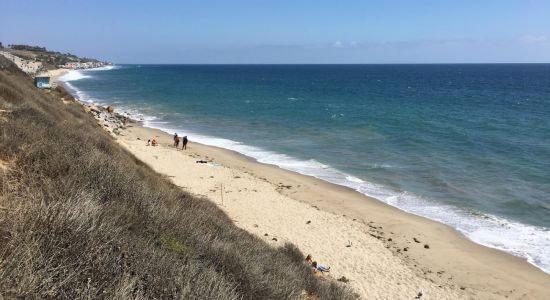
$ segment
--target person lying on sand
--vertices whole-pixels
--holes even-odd
[[[158,146],[158,144],[155,138],[153,138],[151,142],[151,146]]]
[[[323,273],[328,272],[326,273],[330,272],[330,267],[320,264],[319,264],[315,261],[313,261],[311,265],[314,270],[314,272],[319,272]]]
[[[324,266],[326,265],[319,264],[315,261],[312,260],[312,256],[309,254],[308,253],[305,260],[307,264],[311,265],[311,266],[313,269],[314,273],[320,272],[321,273],[330,272],[330,267]]]

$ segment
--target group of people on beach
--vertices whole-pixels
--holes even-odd
[[[181,150],[186,150],[187,146],[188,140],[187,136],[180,138],[177,133],[175,133],[173,138],[174,140],[174,147],[177,149],[179,146],[181,140],[182,146]],[[153,138],[148,140],[147,142],[147,146],[157,146],[159,145],[158,142],[154,136]]]
[[[310,266],[311,266],[313,273],[319,276],[324,274],[330,272],[330,267],[319,263],[317,261],[313,261],[312,255],[308,254],[305,259],[306,263]]]
[[[180,140],[182,144],[182,150],[186,150],[186,145],[187,147],[188,140],[187,136],[180,138],[177,133],[175,133],[173,138],[174,140],[174,147],[177,149],[179,146]]]

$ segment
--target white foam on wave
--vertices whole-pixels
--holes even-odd
[[[72,83],[70,82],[93,77],[87,73],[92,71],[105,71],[109,70],[118,69],[120,66],[112,65],[107,66],[82,70],[72,70],[68,71],[65,75],[59,77],[59,81],[63,84],[76,99],[82,102],[93,103],[97,103],[101,104],[101,99],[96,99],[92,97],[86,93],[76,88]]]
[[[95,68],[85,69],[86,72],[93,71],[104,71],[116,69],[120,68],[120,66],[113,65],[109,65],[107,66],[99,67]]]
[[[78,70],[71,70],[64,75],[60,77],[59,76],[59,80],[65,82],[74,81],[86,78],[90,78],[92,76],[84,74],[82,71]]]
[[[107,66],[95,68],[76,70],[71,70],[64,75],[59,78],[59,80],[63,82],[67,82],[74,81],[86,78],[91,78],[92,76],[88,74],[89,72],[100,71],[105,71],[110,70],[117,69],[120,67],[115,65],[110,65],[108,66]]]
[[[529,262],[547,273],[550,273],[550,258],[547,254],[550,250],[550,229],[521,223],[509,220],[490,214],[483,214],[436,202],[408,192],[396,192],[381,186],[370,183],[365,183],[355,189],[363,193],[407,212],[428,218],[451,226],[471,240],[479,244],[498,249],[523,258]]]

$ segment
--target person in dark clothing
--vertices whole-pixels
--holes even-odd
[[[188,140],[187,136],[184,136],[182,140],[182,150],[186,150],[186,145],[187,147]]]

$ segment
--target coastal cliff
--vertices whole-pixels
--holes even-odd
[[[352,299],[356,297],[341,283],[318,280],[303,262],[304,254],[291,244],[275,248],[234,225],[227,215],[210,202],[185,192],[136,158],[117,144],[80,105],[61,89],[41,91],[33,87],[31,79],[4,58],[0,56],[0,172],[0,298],[101,298],[126,299],[146,298],[225,299],[287,299],[306,298],[329,299]]]

